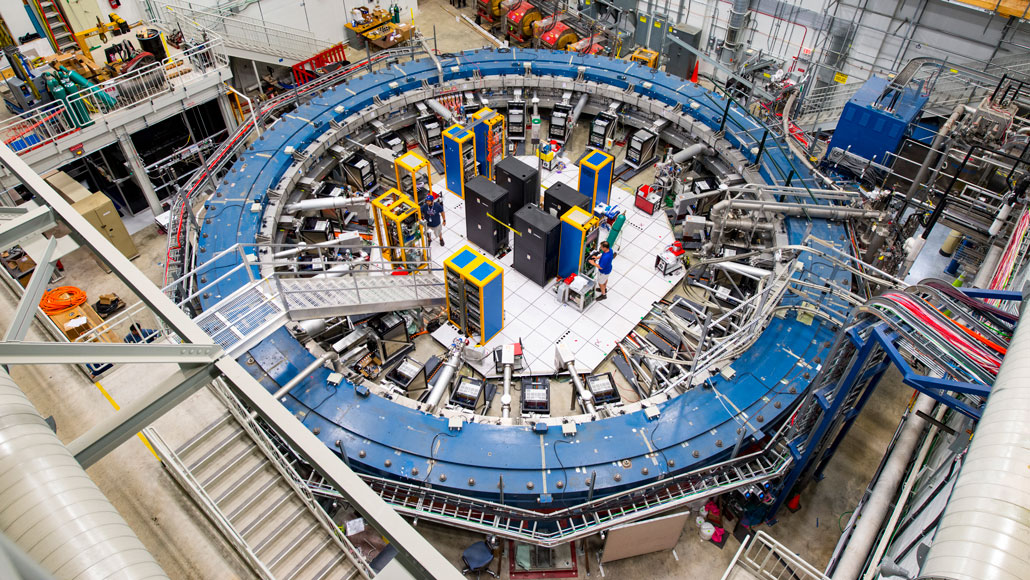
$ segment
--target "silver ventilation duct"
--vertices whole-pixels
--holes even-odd
[[[80,580],[119,580],[168,579],[165,574],[129,526],[43,419],[6,371],[0,368],[0,529],[31,558],[56,577]]]

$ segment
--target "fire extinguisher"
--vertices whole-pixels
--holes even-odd
[[[116,9],[120,7],[121,5],[121,1],[119,0],[109,0],[109,3],[112,9]]]

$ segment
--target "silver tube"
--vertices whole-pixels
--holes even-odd
[[[592,393],[585,387],[573,361],[566,362],[566,368],[570,374],[574,387],[585,411],[589,414],[594,414],[596,411],[593,401]]]
[[[993,243],[987,252],[984,260],[981,264],[971,285],[976,288],[986,288],[993,276],[1004,251],[1003,247]]]
[[[502,418],[510,418],[511,402],[512,365],[505,364],[503,370],[503,385],[502,406]]]
[[[452,350],[447,359],[443,364],[435,383],[432,387],[426,401],[427,408],[430,413],[435,412],[455,375],[461,363],[462,347],[457,347]]]
[[[306,379],[319,368],[329,361],[339,356],[336,352],[330,351],[317,358],[294,377],[274,393],[273,398],[278,399],[284,396]]]
[[[906,418],[896,442],[869,496],[862,507],[859,520],[835,569],[831,580],[857,580],[866,562],[868,556],[879,535],[880,528],[891,508],[895,496],[901,484],[927,422],[918,413],[929,415],[936,404],[935,400],[924,394],[920,394]]]
[[[710,147],[702,143],[697,143],[684,148],[672,156],[672,163],[681,164],[701,154],[711,155],[715,152]]]
[[[0,473],[2,492],[0,496],[0,529],[31,558],[52,574],[81,580],[115,578],[126,579],[167,579],[166,575],[126,522],[57,437],[7,372],[0,368]]]
[[[342,196],[338,197],[312,198],[303,200],[289,204],[284,208],[284,213],[294,213],[302,211],[324,210],[335,209],[367,203],[367,199],[362,196],[347,197]]]
[[[438,115],[442,118],[445,123],[454,122],[453,114],[449,109],[441,104],[438,100],[430,98],[425,101],[428,106]]]
[[[574,108],[571,115],[570,120],[567,126],[571,128],[575,126],[576,123],[584,108],[588,101],[588,95],[585,93],[583,93]]]
[[[964,462],[938,527],[931,547],[918,577],[923,579],[1026,578],[1027,556],[1030,552],[1030,502],[1026,502],[1027,488],[1027,443],[1030,439],[1030,357],[1030,331],[1021,324],[1017,327],[981,418],[977,425]]]
[[[941,149],[944,145],[947,137],[955,124],[965,111],[964,105],[958,105],[934,137],[929,150],[914,179],[906,194],[902,210],[908,205],[918,191],[921,186],[925,183],[931,167],[938,158],[937,151]]]

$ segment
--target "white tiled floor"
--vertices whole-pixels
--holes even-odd
[[[659,275],[653,268],[655,255],[672,242],[672,231],[663,212],[650,216],[633,207],[633,194],[613,186],[612,201],[626,212],[627,219],[615,248],[614,271],[610,280],[608,298],[591,306],[583,314],[570,306],[560,304],[553,291],[554,282],[543,289],[512,268],[511,253],[497,261],[505,268],[505,328],[486,345],[487,350],[522,339],[527,365],[533,374],[554,373],[554,347],[559,342],[569,345],[575,353],[578,367],[591,372],[648,312],[653,302],[666,295],[684,275],[682,270],[669,277]],[[437,241],[432,250],[433,261],[439,265],[467,242],[463,199],[445,191],[442,175],[434,184],[433,190],[443,194],[447,220],[444,230],[445,246],[441,248]],[[569,159],[564,159],[565,167],[560,173],[545,173],[542,183],[544,189],[561,180],[576,189],[578,183],[578,170]],[[494,374],[493,362],[488,360],[474,366],[488,376]]]

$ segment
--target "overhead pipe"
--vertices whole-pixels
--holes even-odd
[[[1026,578],[1027,556],[1030,552],[1030,502],[1026,501],[1028,491],[1027,476],[1027,451],[1030,437],[1030,361],[1030,330],[1021,325],[1017,326],[981,417],[976,427],[964,461],[918,578],[922,580],[938,579],[959,580],[978,578]]]
[[[705,251],[709,252],[721,246],[721,237],[728,213],[732,209],[737,209],[749,211],[766,211],[780,213],[793,216],[803,216],[827,219],[840,219],[853,217],[875,219],[882,219],[884,216],[882,211],[838,206],[817,206],[805,204],[776,202],[753,200],[732,199],[720,201],[713,206],[710,212],[710,220],[715,223],[709,242],[705,244]]]
[[[880,529],[891,508],[894,499],[908,469],[911,460],[926,426],[926,422],[923,416],[929,416],[936,404],[935,400],[927,395],[920,393],[909,413],[905,416],[903,426],[869,496],[863,503],[858,521],[836,566],[831,580],[857,580],[879,535]]]
[[[437,100],[433,98],[428,98],[425,102],[437,115],[441,117],[445,124],[448,123],[456,122],[452,111],[443,105]]]
[[[452,349],[447,359],[443,364],[435,383],[429,392],[426,402],[427,408],[430,413],[435,412],[461,364],[463,345],[457,345],[452,347]]]
[[[684,148],[672,156],[672,163],[681,164],[697,156],[703,154],[709,156],[714,154],[714,150],[706,144],[701,143],[697,143]]]
[[[367,203],[368,199],[364,196],[339,196],[337,197],[322,197],[306,199],[286,205],[284,209],[285,213],[294,213],[304,211],[326,210],[342,208]]]
[[[90,478],[6,371],[0,367],[0,473],[0,478],[4,483],[0,498],[0,529],[44,569],[58,577],[82,580],[117,578],[128,580],[169,578],[118,512]]]

